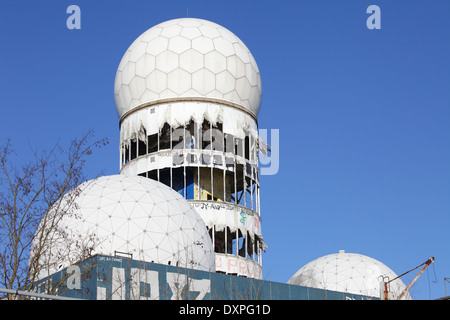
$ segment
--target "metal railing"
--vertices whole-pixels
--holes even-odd
[[[0,288],[0,293],[13,294],[11,295],[19,296],[21,295],[37,299],[42,299],[61,300],[81,300],[81,299],[59,296],[33,292],[17,290],[2,288]]]

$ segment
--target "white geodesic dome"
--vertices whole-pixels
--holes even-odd
[[[161,183],[147,178],[136,176],[110,175],[88,181],[79,186],[79,195],[74,197],[76,205],[59,217],[57,212],[52,212],[55,217],[56,227],[50,227],[49,223],[39,231],[33,245],[35,249],[38,245],[39,235],[49,235],[40,258],[40,263],[43,268],[40,276],[46,276],[77,262],[81,258],[97,254],[126,256],[139,260],[209,271],[215,271],[215,258],[212,243],[205,224],[194,208],[177,192]],[[70,191],[61,201],[70,201]]]
[[[116,74],[114,90],[116,107],[119,117],[136,107],[163,99],[178,98],[207,98],[223,100],[239,105],[257,116],[260,108],[262,90],[260,74],[256,61],[247,47],[238,37],[224,27],[206,20],[191,18],[184,18],[166,21],[147,30],[134,41],[125,53],[120,63]]]
[[[364,255],[353,253],[347,253],[340,251],[339,253],[326,255],[310,262],[297,271],[289,280],[288,284],[296,285],[361,295],[372,297],[382,298],[384,290],[384,286],[380,276],[387,276],[390,280],[398,277],[394,272],[380,261]],[[406,288],[401,279],[397,279],[390,283],[390,298],[394,299]],[[401,299],[411,299],[411,295],[407,292]]]

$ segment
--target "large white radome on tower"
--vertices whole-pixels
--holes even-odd
[[[119,65],[116,76],[114,89],[116,106],[119,117],[140,106],[166,99],[215,99],[239,105],[257,117],[260,107],[262,90],[259,70],[255,60],[246,45],[235,35],[224,27],[206,20],[190,18],[184,18],[166,21],[151,28],[145,32],[134,41],[125,53]]]
[[[78,262],[78,259],[99,254],[114,256],[116,253],[132,255],[132,259],[209,271],[215,271],[215,261],[212,243],[205,225],[201,217],[181,195],[165,185],[153,180],[136,176],[112,175],[99,178],[85,182],[77,188],[78,195],[73,198],[76,204],[66,213],[56,212],[56,207],[50,214],[56,214],[56,227],[45,226],[39,233],[49,236],[39,260],[44,268],[41,272],[41,276],[46,276]],[[65,195],[62,201],[70,201],[72,191]],[[39,232],[32,248],[38,247]]]

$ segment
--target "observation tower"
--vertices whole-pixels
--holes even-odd
[[[151,28],[138,37],[126,51],[118,67],[114,88],[116,108],[120,119],[120,173],[127,175],[137,175],[156,180],[170,187],[182,195],[197,211],[206,225],[214,247],[216,272],[262,279],[262,251],[266,248],[261,229],[258,153],[264,144],[259,140],[257,119],[260,107],[262,92],[260,73],[255,60],[250,51],[238,37],[224,27],[206,20],[190,18],[182,18],[164,22]]]

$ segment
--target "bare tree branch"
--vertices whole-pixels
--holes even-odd
[[[58,143],[48,151],[31,150],[31,162],[21,165],[9,139],[5,144],[0,146],[0,285],[9,289],[17,289],[26,290],[30,289],[36,280],[38,275],[46,266],[41,265],[39,258],[44,250],[51,250],[48,245],[49,237],[58,226],[58,222],[64,214],[71,214],[76,208],[76,198],[79,194],[77,187],[86,180],[84,173],[87,159],[95,150],[108,144],[107,138],[93,141],[93,132],[89,132],[78,139],[74,139],[66,148]],[[59,234],[64,235],[65,230],[60,230]],[[86,253],[90,250],[83,248]]]

